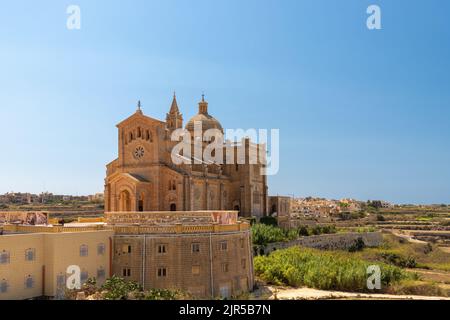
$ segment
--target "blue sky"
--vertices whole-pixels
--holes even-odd
[[[280,173],[269,178],[270,194],[289,194],[335,198],[382,199],[400,203],[450,203],[450,29],[447,24],[450,5],[447,1],[370,0],[334,0],[160,1],[18,1],[0,4],[0,132],[2,146],[0,157],[0,193],[10,191],[51,192],[69,194],[88,194],[102,191],[106,164],[115,158],[117,153],[117,134],[115,125],[133,112],[139,98],[147,115],[163,119],[170,106],[172,92],[176,89],[179,105],[186,120],[196,113],[202,90],[206,94],[210,112],[227,128],[280,128]],[[382,31],[366,29],[366,8],[371,4],[380,5],[382,13]],[[66,9],[71,3],[81,7],[81,30],[68,30]]]

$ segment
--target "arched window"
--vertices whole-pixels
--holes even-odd
[[[172,190],[176,190],[176,180],[173,180],[172,183]]]
[[[141,129],[142,128],[138,127],[137,132],[137,137],[140,138],[141,138]]]
[[[170,211],[176,211],[176,204],[175,203],[171,203],[170,206]]]
[[[34,287],[34,281],[33,276],[29,275],[25,278],[25,288],[29,289]]]
[[[120,193],[119,198],[119,210],[123,212],[131,211],[131,197],[130,193],[126,190],[124,190]]]

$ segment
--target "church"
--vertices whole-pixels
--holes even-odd
[[[144,114],[139,101],[136,112],[118,124],[118,158],[108,164],[105,182],[105,212],[189,211],[210,210],[237,210],[240,216],[259,218],[268,214],[268,197],[267,176],[263,174],[264,161],[251,162],[249,158],[252,151],[265,146],[254,143],[247,137],[238,142],[223,142],[223,149],[234,148],[238,155],[238,148],[243,148],[246,161],[233,161],[233,163],[204,161],[193,161],[189,164],[174,164],[171,156],[172,150],[177,143],[171,139],[172,131],[183,128],[183,117],[179,109],[175,93],[164,122]],[[184,127],[185,130],[194,136],[194,129],[200,122],[202,130],[215,129],[224,132],[221,123],[208,112],[208,104],[203,95],[198,105],[198,113],[190,119]]]

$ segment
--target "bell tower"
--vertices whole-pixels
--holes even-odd
[[[166,118],[166,127],[170,130],[172,131],[176,129],[182,128],[183,124],[183,119],[182,115],[179,110],[177,103],[176,96],[175,92],[174,91],[173,100],[170,109],[169,113],[167,113]]]

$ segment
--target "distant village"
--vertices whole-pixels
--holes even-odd
[[[392,208],[395,204],[380,200],[367,201],[367,202],[347,198],[339,200],[314,197],[296,198],[283,197],[287,203],[284,211],[292,218],[328,218],[333,217],[337,218],[343,214],[354,213],[365,210],[369,206],[376,208]],[[91,195],[65,195],[55,194],[48,192],[43,192],[39,194],[16,192],[9,192],[0,195],[0,209],[4,209],[8,206],[24,206],[28,205],[33,206],[52,205],[78,203],[93,203],[102,204],[104,201],[104,193],[98,193]],[[276,216],[279,210],[272,210],[272,216]]]
[[[99,193],[92,195],[75,196],[71,195],[58,195],[51,193],[47,192],[43,192],[39,194],[26,193],[16,192],[10,192],[0,195],[0,206],[15,205],[19,206],[22,205],[47,205],[68,202],[82,202],[103,203],[104,199],[103,197],[103,193]]]
[[[307,197],[305,198],[296,198],[291,201],[291,216],[296,217],[301,217],[324,218],[335,216],[345,212],[358,212],[364,210],[368,206],[376,208],[390,208],[395,206],[389,202],[378,200],[364,202],[348,198],[339,200],[320,198]]]

